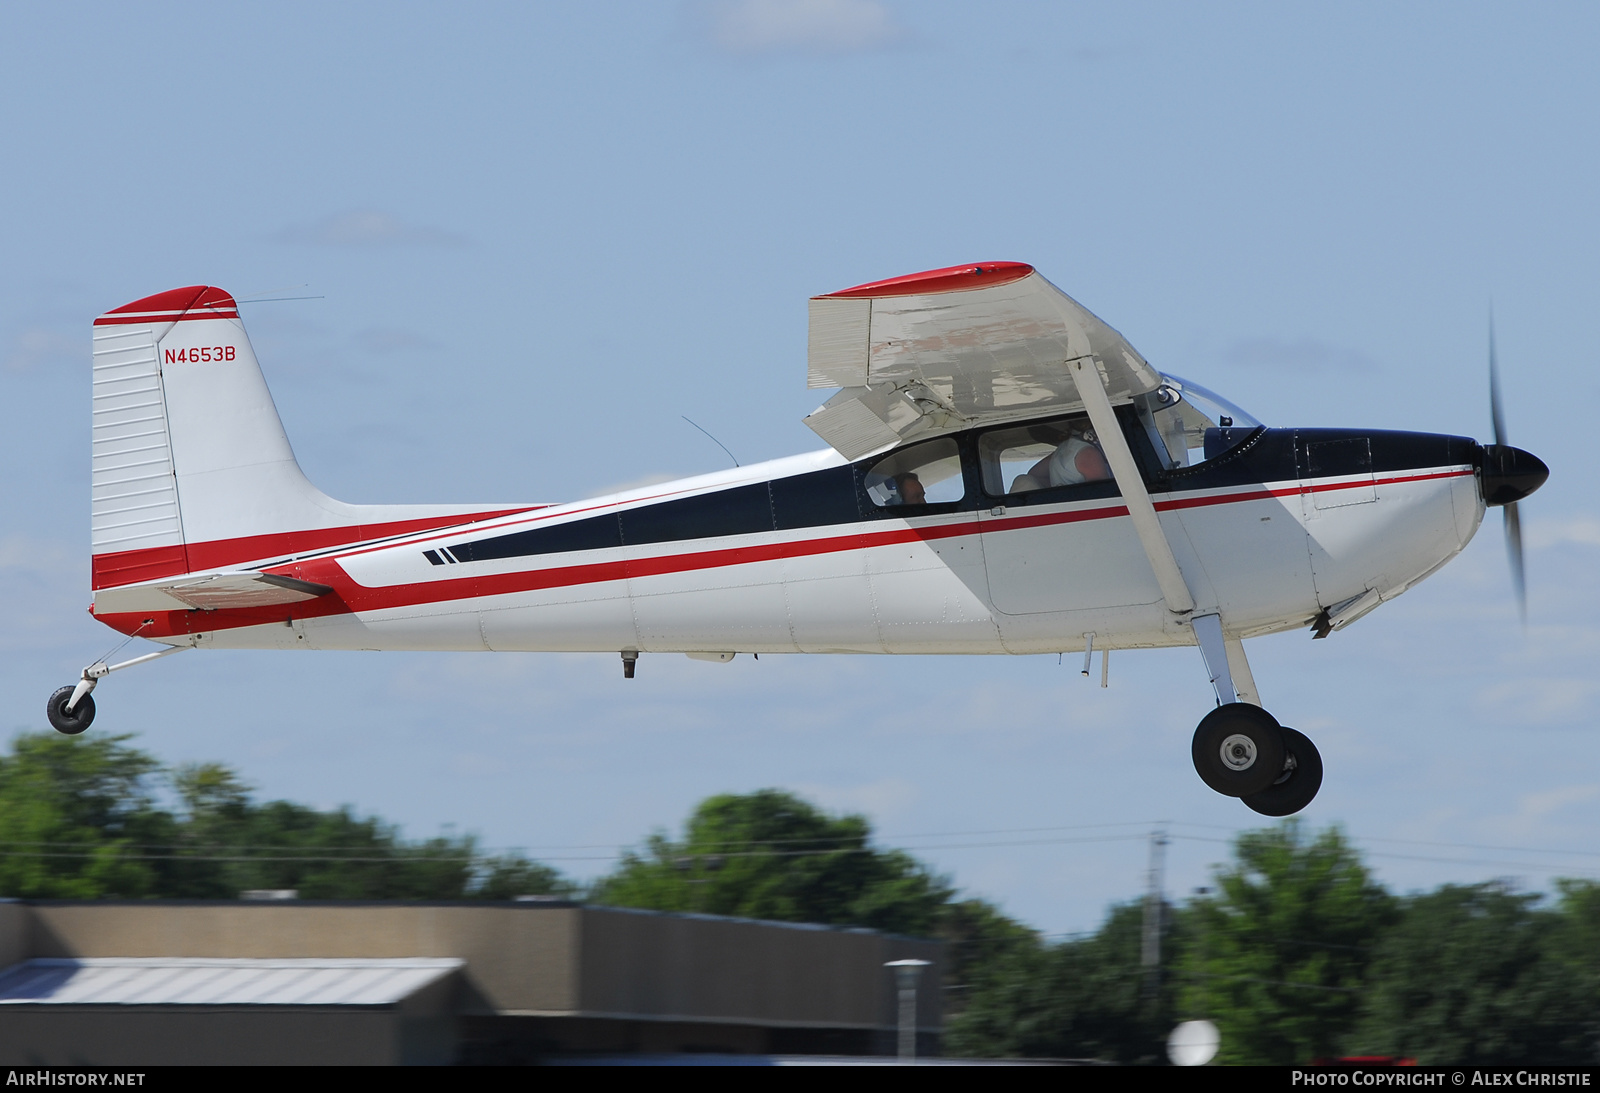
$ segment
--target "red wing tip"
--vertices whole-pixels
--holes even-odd
[[[935,269],[865,284],[817,297],[818,299],[887,297],[932,294],[992,287],[1021,279],[1034,272],[1034,266],[1018,262],[984,262]]]
[[[96,325],[146,321],[174,321],[180,318],[237,318],[237,305],[231,294],[215,286],[195,285],[170,290],[143,298],[114,309],[96,319]]]

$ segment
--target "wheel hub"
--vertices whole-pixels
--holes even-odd
[[[1248,770],[1255,765],[1258,755],[1258,750],[1255,741],[1245,734],[1236,733],[1226,737],[1222,742],[1219,750],[1221,762],[1232,771],[1241,772]]]

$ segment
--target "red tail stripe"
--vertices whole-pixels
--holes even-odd
[[[539,506],[529,506],[473,513],[259,535],[172,546],[98,554],[92,558],[92,587],[96,590],[192,572],[204,571],[278,556],[298,554],[363,541],[476,522],[522,512]]]
[[[96,319],[94,325],[108,325],[163,322],[217,318],[238,318],[237,304],[227,291],[210,286],[196,285],[165,291],[133,302],[114,309]]]
[[[817,299],[844,298],[880,298],[942,293],[992,287],[1021,279],[1034,272],[1034,267],[1024,263],[1006,261],[976,263],[920,272],[852,287],[822,296]]]

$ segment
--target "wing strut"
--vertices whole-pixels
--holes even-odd
[[[1187,616],[1194,610],[1195,604],[1160,524],[1136,463],[1109,401],[1099,369],[1093,356],[1070,360],[1068,365],[1129,513],[1136,533],[1151,565],[1169,610],[1180,616]]]
[[[1163,531],[1132,454],[1109,401],[1099,369],[1092,355],[1067,362],[1083,402],[1167,605],[1176,616],[1187,617],[1205,661],[1220,704],[1239,702],[1260,706],[1259,697],[1241,640],[1224,636],[1220,615],[1214,612],[1194,617],[1195,603]]]

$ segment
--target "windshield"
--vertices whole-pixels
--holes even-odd
[[[1162,386],[1145,397],[1139,413],[1151,433],[1157,450],[1169,459],[1169,469],[1189,467],[1217,457],[1238,446],[1262,425],[1258,420],[1229,401],[1199,385],[1165,373]]]

